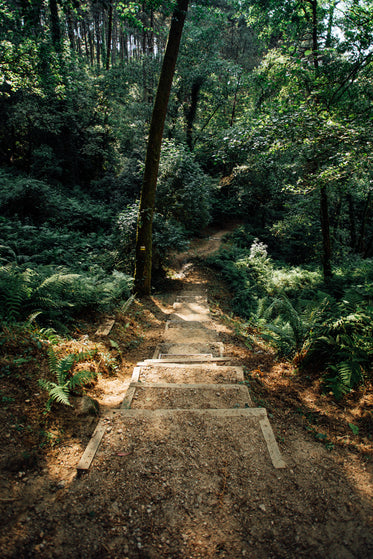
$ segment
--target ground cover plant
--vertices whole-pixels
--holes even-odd
[[[236,233],[232,235],[233,242],[210,259],[210,264],[219,269],[233,293],[233,308],[248,321],[248,325],[260,328],[262,337],[274,344],[280,354],[294,360],[301,371],[312,369],[322,375],[324,390],[331,390],[338,399],[360,385],[370,384],[372,380],[372,320],[373,314],[372,295],[373,266],[371,261],[355,259],[352,264],[336,271],[333,282],[325,282],[321,270],[317,266],[296,267],[272,260],[268,254],[266,245],[255,239],[250,248],[240,248],[235,243]]]

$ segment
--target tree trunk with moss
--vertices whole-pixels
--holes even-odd
[[[173,14],[166,48],[153,109],[148,141],[144,173],[141,192],[136,241],[136,258],[134,284],[134,292],[139,296],[149,295],[151,290],[152,244],[152,228],[161,145],[167,109],[179,48],[181,38],[189,0],[177,0]]]

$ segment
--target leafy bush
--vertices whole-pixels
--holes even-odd
[[[337,269],[334,278],[325,285],[320,270],[309,267],[292,267],[274,262],[269,258],[266,246],[256,239],[248,248],[246,232],[241,230],[229,239],[237,238],[244,248],[238,248],[233,245],[210,258],[210,263],[220,269],[233,294],[232,303],[234,310],[259,328],[263,337],[274,345],[281,354],[290,357],[295,357],[301,369],[315,369],[323,376],[325,387],[331,390],[338,399],[363,382],[371,374],[373,351],[371,342],[373,335],[373,261],[355,258],[349,267]]]
[[[373,362],[373,348],[371,342],[373,338],[373,309],[366,295],[364,287],[347,291],[341,301],[337,302],[329,298],[325,300],[316,317],[308,336],[302,358],[300,362],[302,368],[311,366],[325,371],[324,380],[325,386],[332,391],[338,399],[360,384],[364,382],[365,376],[371,373]]]
[[[55,226],[65,227],[68,223],[69,229],[85,231],[97,231],[104,227],[109,227],[114,216],[109,209],[93,200],[87,195],[76,189],[73,195],[69,192],[62,192],[45,182],[26,176],[15,176],[0,169],[0,208],[2,215],[13,218],[15,217],[34,225],[38,225],[50,222]]]
[[[109,230],[107,233],[83,232],[71,230],[66,226],[62,227],[55,227],[51,224],[38,226],[24,223],[17,219],[9,219],[0,217],[0,263],[9,263],[26,264],[30,267],[50,264],[69,267],[71,271],[88,271],[93,266],[99,265],[110,271],[115,267],[115,260],[112,252],[114,248],[114,240],[113,235]]]
[[[211,179],[204,173],[188,149],[182,145],[178,145],[170,141],[165,141],[163,145],[157,191],[156,210],[164,219],[179,223],[187,231],[195,234],[200,232],[210,222],[210,203],[212,187]]]

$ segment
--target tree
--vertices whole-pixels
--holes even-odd
[[[136,260],[134,282],[134,291],[140,296],[149,295],[151,290],[152,242],[152,226],[161,146],[168,103],[184,24],[189,0],[178,0],[172,16],[169,35],[156,94],[150,127],[141,193],[136,242]]]

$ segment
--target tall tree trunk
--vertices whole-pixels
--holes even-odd
[[[113,11],[113,15],[112,36],[111,58],[112,65],[114,65],[116,61],[117,52],[118,44],[118,24],[116,15],[116,11]]]
[[[112,34],[113,12],[113,7],[112,2],[110,2],[109,7],[108,24],[107,43],[106,64],[106,70],[109,70],[110,64],[112,38]]]
[[[318,35],[318,24],[317,9],[318,5],[317,0],[311,0],[312,12],[312,47],[314,66],[317,72],[319,67],[319,62],[318,60],[319,56]]]
[[[158,171],[163,133],[168,104],[178,53],[189,0],[178,0],[173,13],[167,45],[164,57],[152,114],[141,194],[138,221],[136,245],[136,261],[134,283],[134,291],[139,296],[149,295],[151,290],[152,244],[152,227]]]
[[[193,150],[193,127],[196,115],[199,95],[204,79],[202,76],[197,76],[194,80],[192,84],[191,93],[191,100],[190,105],[186,113],[186,140],[187,144],[191,151]]]
[[[351,193],[350,192],[347,196],[348,206],[349,219],[350,231],[350,242],[351,248],[355,251],[357,244],[356,226],[355,213],[354,205],[353,200]]]
[[[364,252],[365,236],[366,225],[371,203],[371,192],[369,192],[367,198],[366,202],[364,206],[362,218],[360,228],[358,247],[357,249],[359,253]]]
[[[236,110],[237,102],[237,97],[240,85],[241,78],[241,74],[238,78],[238,79],[235,91],[233,103],[231,116],[229,126],[232,127],[234,123],[235,114]]]
[[[328,280],[332,277],[331,260],[331,252],[330,229],[329,216],[327,191],[325,186],[322,186],[320,192],[320,207],[321,225],[323,244],[323,256],[322,260],[324,280]]]
[[[66,10],[66,18],[68,34],[69,39],[71,48],[73,51],[75,48],[74,25],[74,21],[72,12],[71,7],[67,7]],[[79,34],[77,34],[78,40],[79,38]]]
[[[100,53],[101,49],[100,32],[100,27],[99,14],[97,13],[95,17],[95,25],[96,45],[96,54],[97,66],[100,67]]]
[[[58,12],[58,8],[56,0],[49,0],[50,15],[51,29],[51,34],[52,42],[56,51],[59,52],[61,51],[61,33],[59,17]]]
[[[92,67],[94,64],[94,42],[93,33],[90,28],[88,23],[88,34],[90,49],[90,61]]]

